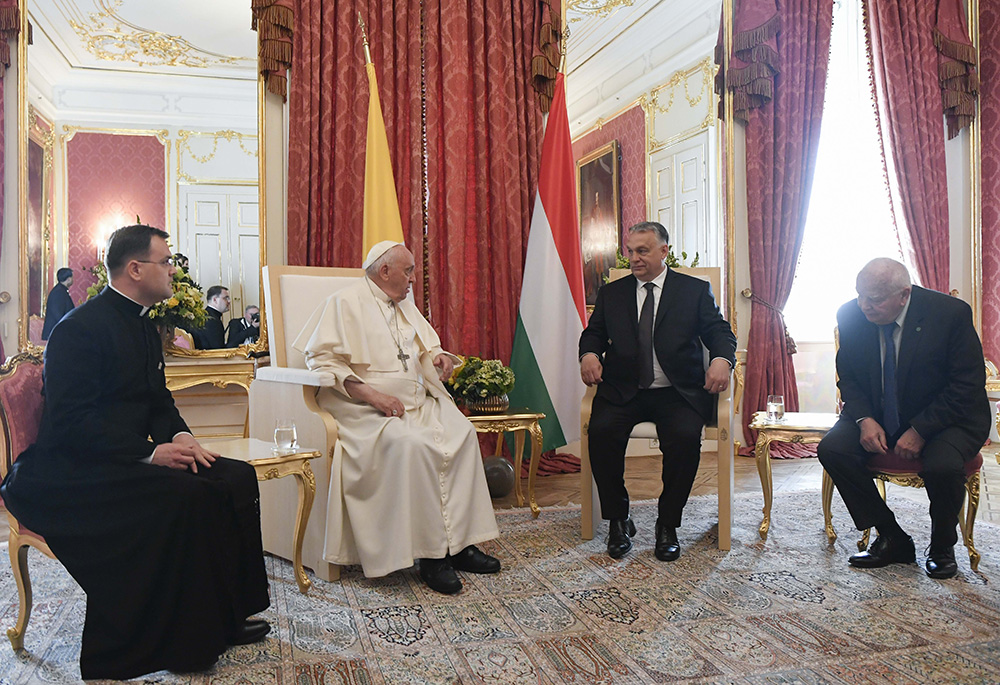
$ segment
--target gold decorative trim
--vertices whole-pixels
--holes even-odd
[[[197,47],[181,37],[168,34],[138,26],[126,20],[118,14],[123,4],[123,0],[92,0],[98,11],[90,12],[85,16],[77,7],[60,8],[65,18],[80,39],[84,48],[98,59],[119,62],[128,62],[143,67],[172,67],[205,68],[214,66],[252,64],[253,58],[224,55]]]
[[[229,130],[210,132],[179,130],[177,134],[176,146],[177,154],[177,165],[176,172],[178,182],[227,184],[231,185],[256,184],[245,179],[230,179],[199,177],[192,176],[183,169],[184,156],[188,156],[199,164],[206,164],[215,157],[220,139],[230,142],[235,140],[244,154],[258,160],[260,156],[259,134],[250,134]],[[192,139],[211,136],[211,149],[207,154],[199,155],[191,145]],[[248,149],[243,140],[253,140],[257,145],[255,149]]]
[[[591,15],[599,18],[608,17],[619,9],[634,6],[635,0],[567,0],[564,6],[564,11],[571,11],[586,15]],[[569,20],[575,22],[583,19],[586,17],[575,17]]]
[[[716,114],[714,107],[709,107],[707,115],[699,125],[678,133],[663,141],[658,140],[654,137],[656,114],[667,114],[673,107],[679,85],[683,85],[685,99],[692,109],[698,107],[708,94],[711,99],[715,73],[715,67],[711,57],[707,57],[690,69],[675,72],[665,83],[653,89],[649,92],[645,110],[650,123],[647,144],[647,153],[650,154],[706,130],[715,124]],[[691,94],[690,83],[691,77],[700,73],[702,77],[700,87],[696,95]],[[661,95],[666,90],[668,98],[665,105],[660,103]]]

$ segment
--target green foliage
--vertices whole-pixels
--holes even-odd
[[[455,370],[446,385],[453,397],[469,400],[481,399],[490,396],[498,396],[508,393],[514,388],[515,376],[512,370],[504,365],[498,360],[484,360],[478,357],[470,356]]]

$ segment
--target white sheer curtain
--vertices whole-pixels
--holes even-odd
[[[903,261],[899,236],[893,223],[874,114],[860,0],[839,0],[835,3],[830,62],[819,151],[800,259],[793,288],[784,310],[785,323],[796,342],[832,341],[838,307],[856,295],[854,287],[857,273],[870,259],[888,257]],[[911,266],[910,270],[915,279],[916,270]]]

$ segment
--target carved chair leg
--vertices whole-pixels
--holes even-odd
[[[960,514],[959,519],[965,545],[968,551],[972,571],[977,571],[981,555],[976,549],[974,543],[974,526],[978,509],[980,493],[980,473],[976,472],[966,480],[967,500],[967,506],[963,502],[963,510]]]
[[[32,608],[32,592],[27,557],[29,546],[20,544],[17,536],[11,536],[9,543],[9,553],[13,575],[18,589],[19,608],[17,620],[15,626],[7,630],[7,635],[14,650],[23,650],[24,637]]]
[[[822,483],[822,505],[824,517],[824,525],[828,540],[832,544],[837,538],[837,534],[832,525],[832,497],[834,486],[832,479],[824,469]]]

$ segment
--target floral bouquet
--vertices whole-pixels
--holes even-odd
[[[196,286],[184,268],[178,266],[173,277],[172,287],[173,295],[169,298],[156,304],[149,309],[148,316],[158,327],[181,328],[188,331],[196,330],[204,327],[207,319],[207,314],[201,290]]]
[[[515,374],[510,368],[505,366],[498,360],[484,360],[478,357],[470,356],[455,370],[447,383],[447,388],[453,397],[468,400],[476,400],[492,396],[503,396],[514,388]]]

